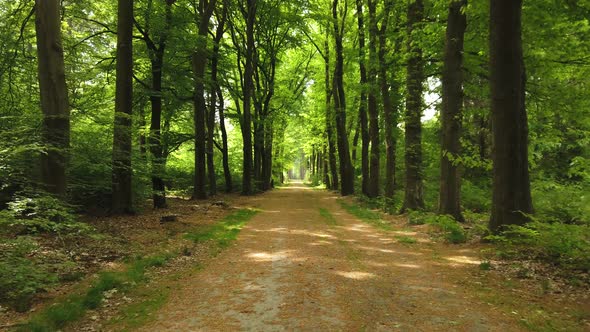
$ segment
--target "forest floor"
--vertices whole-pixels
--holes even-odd
[[[260,210],[245,226],[234,243],[224,250],[197,255],[198,265],[193,257],[152,271],[149,283],[129,295],[109,294],[102,308],[91,312],[81,321],[68,327],[64,331],[116,331],[129,330],[152,331],[351,331],[552,331],[556,330],[590,331],[590,302],[586,288],[563,290],[550,282],[532,278],[518,278],[503,270],[482,268],[482,254],[487,248],[479,244],[450,245],[434,241],[422,226],[408,226],[404,217],[386,217],[387,229],[382,229],[358,219],[345,211],[341,203],[352,199],[343,199],[332,193],[307,187],[300,183],[293,184],[252,198],[236,198],[234,203]]]

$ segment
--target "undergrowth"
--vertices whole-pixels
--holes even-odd
[[[408,220],[409,224],[413,225],[428,224],[438,233],[442,234],[443,237],[447,242],[455,244],[467,242],[467,235],[463,227],[453,218],[447,215],[440,215],[419,211],[410,211],[408,214]]]
[[[71,295],[49,307],[36,315],[25,325],[19,327],[18,331],[44,332],[49,331],[58,331],[68,323],[75,321],[83,317],[87,310],[95,309],[100,306],[104,298],[104,293],[116,288],[124,291],[128,291],[134,287],[140,282],[145,280],[145,273],[148,268],[162,266],[175,255],[166,253],[138,259],[128,264],[126,269],[122,271],[113,271],[101,273],[98,278],[88,290],[84,293]]]
[[[338,200],[338,202],[342,208],[343,208],[349,213],[367,223],[375,226],[382,229],[386,230],[390,230],[392,229],[391,225],[382,220],[380,213],[356,204],[350,204],[342,200]]]
[[[245,224],[249,220],[259,212],[257,210],[249,209],[242,209],[229,215],[217,223],[203,230],[191,232],[186,234],[184,238],[197,242],[215,241],[218,246],[224,248],[228,246],[236,239],[238,234]]]

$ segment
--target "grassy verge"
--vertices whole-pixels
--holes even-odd
[[[333,226],[338,225],[338,223],[334,216],[328,210],[324,208],[320,208],[319,210],[320,214],[323,219],[328,225]]]
[[[168,296],[168,291],[150,290],[139,286],[146,281],[146,273],[149,268],[163,266],[171,259],[182,254],[181,252],[171,253],[157,254],[129,262],[122,271],[111,271],[101,273],[96,281],[86,291],[71,295],[33,316],[29,322],[19,327],[17,331],[37,332],[58,331],[68,324],[83,318],[87,311],[98,308],[103,301],[105,292],[115,289],[128,293],[133,291],[135,297],[143,298],[143,300],[132,304],[122,309],[121,317],[116,323],[129,328],[138,328],[149,321],[149,313],[154,312],[164,304]],[[258,211],[247,209],[242,209],[227,216],[219,222],[205,230],[188,233],[185,237],[195,242],[214,241],[217,252],[229,245],[234,240],[241,229]]]
[[[184,237],[197,243],[209,241],[213,241],[217,244],[219,248],[225,248],[231,244],[237,237],[240,231],[244,226],[246,222],[256,215],[259,211],[251,209],[242,209],[227,216],[219,222],[203,230],[187,233]]]
[[[343,208],[349,213],[362,220],[362,221],[377,227],[384,230],[393,230],[392,226],[382,220],[380,213],[374,211],[364,207],[354,204],[350,204],[342,200],[338,200],[338,202],[342,208]]]
[[[129,263],[123,271],[104,272],[100,274],[98,280],[85,292],[68,296],[63,300],[47,308],[35,316],[26,324],[18,328],[18,331],[31,331],[35,332],[56,331],[62,328],[67,324],[83,317],[88,310],[98,308],[101,304],[105,292],[117,288],[126,291],[131,289],[141,282],[145,280],[145,273],[148,268],[162,266],[175,255],[167,253],[139,259]]]

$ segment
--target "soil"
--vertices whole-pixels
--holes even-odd
[[[479,249],[473,246],[455,247],[431,243],[427,236],[401,228],[395,231],[381,231],[354,218],[341,208],[335,195],[296,184],[255,198],[250,202],[261,210],[242,231],[235,245],[218,256],[201,272],[180,281],[178,290],[172,293],[169,300],[142,331],[324,331],[329,330],[352,331],[447,331],[524,331],[528,317],[506,308],[504,298],[519,298],[523,296],[513,287],[502,292],[484,286],[505,280],[480,271]],[[536,309],[538,304],[528,300],[518,304],[526,313]],[[338,222],[332,223],[320,215],[320,208],[327,209]],[[399,243],[400,235],[416,238],[417,244]],[[579,330],[590,329],[586,322],[582,322]],[[579,304],[588,310],[587,302]],[[553,301],[545,297],[541,302]],[[500,300],[489,302],[498,296]]]

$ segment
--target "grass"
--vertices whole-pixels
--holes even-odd
[[[112,271],[100,273],[98,279],[84,292],[71,295],[49,307],[37,314],[27,323],[21,326],[17,331],[40,332],[59,331],[69,323],[79,320],[90,310],[98,308],[102,304],[104,297],[104,293],[113,289],[119,289],[126,292],[130,292],[146,280],[146,271],[150,268],[163,266],[171,259],[183,253],[162,253],[143,258],[137,258],[128,262],[124,270],[120,271]],[[258,212],[250,209],[243,209],[227,216],[216,224],[204,230],[188,233],[185,237],[196,242],[202,242],[210,240],[214,240],[218,248],[225,248],[236,239],[237,235],[246,222]],[[169,294],[165,291],[152,289],[143,295],[144,300],[127,306],[122,313],[120,324],[130,328],[138,327],[146,323],[149,319],[149,313],[153,312],[164,304]]]
[[[320,214],[324,220],[328,225],[333,226],[338,225],[338,223],[334,216],[332,215],[330,211],[324,208],[320,208],[319,210]]]
[[[165,304],[169,296],[170,290],[168,289],[152,289],[144,288],[134,296],[142,298],[142,300],[131,304],[125,307],[117,318],[113,319],[110,323],[114,326],[117,326],[117,330],[123,331],[134,330],[147,324],[153,317],[152,313],[156,312],[159,309]]]
[[[259,211],[251,209],[242,209],[227,216],[219,222],[203,230],[187,233],[184,237],[197,243],[209,241],[213,241],[221,248],[227,248],[236,238],[240,231],[244,226],[246,222],[256,215]]]
[[[413,244],[417,243],[417,240],[415,238],[407,236],[395,236],[396,240],[400,243],[407,244]]]
[[[100,274],[98,280],[84,293],[71,295],[40,312],[36,315],[27,323],[19,328],[18,331],[44,332],[49,331],[57,331],[63,328],[67,324],[83,317],[88,310],[99,308],[104,298],[104,293],[115,288],[119,288],[124,290],[133,288],[139,282],[145,279],[145,273],[148,268],[162,266],[174,256],[171,254],[167,253],[165,254],[160,254],[138,259],[127,264],[127,268],[122,271],[118,271],[104,272]]]
[[[386,230],[392,230],[392,226],[385,222],[381,218],[381,214],[370,209],[354,204],[350,204],[342,200],[338,200],[339,204],[343,208],[349,213],[362,220],[362,221],[375,226],[381,229]]]

